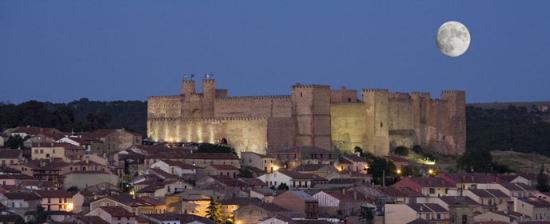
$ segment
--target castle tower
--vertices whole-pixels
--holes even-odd
[[[387,155],[390,149],[389,134],[389,101],[388,103],[389,93],[387,89],[363,89],[363,98],[365,110],[366,123],[365,125],[366,129],[364,143],[365,141],[366,150],[377,155]]]
[[[195,93],[195,82],[193,79],[194,75],[192,74],[185,74],[183,79],[182,82],[181,91],[181,95],[184,95],[189,96]]]
[[[216,89],[215,84],[214,75],[210,73],[206,73],[202,82],[202,94],[203,92],[202,101],[202,116],[205,117],[213,117],[214,115],[214,102],[216,93]]]
[[[292,102],[292,115],[296,120],[296,131],[295,146],[313,146],[329,150],[332,149],[330,134],[331,129],[330,124],[330,107],[331,91],[329,86],[325,85],[307,85],[295,84],[292,89],[292,94],[291,98]]]
[[[442,130],[440,130],[445,136],[444,142],[447,147],[447,154],[461,154],[465,151],[466,147],[466,126],[465,122],[466,118],[465,111],[465,91],[443,91],[441,95],[441,99],[445,104],[447,111],[446,117],[441,118],[447,121]]]
[[[431,94],[428,92],[412,92],[411,97],[413,102],[412,109],[413,121],[413,125],[416,135],[416,144],[421,145],[427,144],[428,140],[425,136],[427,124],[428,122],[427,117],[431,99]]]

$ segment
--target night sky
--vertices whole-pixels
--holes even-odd
[[[0,101],[20,102],[32,99],[57,102],[66,102],[84,97],[96,100],[144,100],[151,95],[178,95],[182,73],[193,73],[200,77],[205,72],[215,73],[218,88],[228,88],[231,95],[256,95],[289,94],[291,86],[297,82],[306,83],[329,84],[334,88],[387,88],[391,91],[429,91],[437,97],[442,89],[462,89],[467,91],[467,101],[475,102],[550,100],[550,1],[463,0],[459,1],[425,0],[385,1],[204,1],[75,1],[42,1],[0,0]],[[435,44],[435,35],[439,26],[447,20],[460,21],[470,29],[472,40],[469,51],[459,58],[450,58],[440,53]]]

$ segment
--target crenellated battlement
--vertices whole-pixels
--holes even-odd
[[[146,98],[149,100],[160,100],[164,99],[168,100],[181,99],[181,96],[177,95],[173,95],[175,96],[150,96]]]
[[[172,117],[156,118],[151,118],[148,120],[161,121],[173,121],[192,122],[212,122],[233,121],[247,121],[266,120],[270,118],[271,117],[264,116],[260,117],[260,116],[256,117],[252,117],[248,116],[250,117],[226,117],[206,118],[176,118]]]
[[[361,90],[363,98],[359,101],[357,94],[360,90],[348,89],[344,87],[332,90],[329,85],[295,83],[292,87],[289,95],[239,96],[228,96],[228,90],[216,89],[216,84],[212,74],[206,74],[202,81],[202,92],[195,92],[195,80],[186,77],[182,80],[181,95],[148,97],[148,136],[152,139],[160,141],[205,142],[216,142],[223,137],[238,150],[253,149],[264,150],[268,146],[278,145],[280,148],[302,146],[311,146],[329,149],[337,148],[344,151],[352,151],[354,147],[360,147],[378,155],[387,155],[394,146],[410,146],[417,145],[446,154],[461,154],[465,149],[465,92],[461,90],[443,90],[438,99],[432,99],[430,92],[392,92],[383,88],[365,88]]]
[[[293,85],[292,88],[326,88],[330,89],[330,86],[328,85],[312,84],[305,84],[297,83]]]
[[[289,95],[268,95],[264,96],[234,96],[216,99],[218,101],[237,101],[248,100],[252,101],[263,100],[289,100],[290,102],[291,96]]]
[[[465,94],[465,91],[461,90],[443,90],[441,94],[443,95],[448,94]]]
[[[389,90],[388,89],[378,88],[366,88],[361,90],[365,93],[376,93],[378,92],[389,93]]]
[[[412,96],[407,93],[399,92],[395,92],[397,93],[390,93],[389,95],[389,99],[396,100],[410,100]]]
[[[412,97],[413,96],[417,96],[426,97],[430,98],[431,97],[431,93],[429,92],[414,91],[410,93]]]

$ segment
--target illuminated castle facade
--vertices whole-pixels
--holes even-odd
[[[465,150],[465,91],[443,91],[439,99],[431,99],[430,94],[421,92],[405,93],[391,93],[384,89],[364,89],[361,93],[362,97],[358,99],[356,90],[343,88],[334,91],[327,85],[314,85],[294,84],[290,91],[290,95],[270,96],[229,96],[228,91],[224,89],[216,89],[216,82],[210,74],[202,80],[202,92],[196,92],[196,82],[191,78],[183,79],[180,94],[173,96],[154,96],[148,98],[148,137],[156,141],[179,142],[208,142],[213,143],[226,142],[240,151],[251,151],[262,153],[287,149],[292,147],[311,146],[331,150],[351,151],[357,146],[379,155],[387,155],[392,147],[417,145],[446,154],[462,154]]]

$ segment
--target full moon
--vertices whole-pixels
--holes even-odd
[[[470,41],[470,34],[467,28],[462,23],[454,21],[448,21],[441,25],[438,30],[437,34],[436,43],[441,52],[446,55],[450,57],[457,57],[465,53],[469,47]]]

